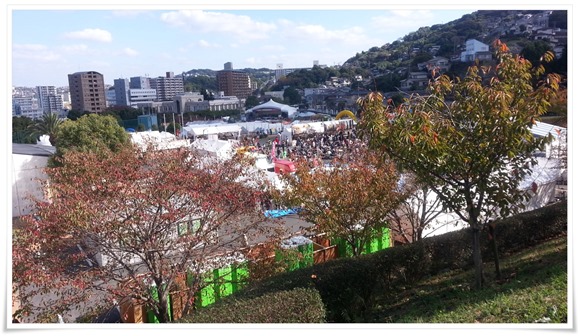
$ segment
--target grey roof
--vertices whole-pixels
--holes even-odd
[[[52,155],[56,152],[56,148],[54,146],[50,146],[34,144],[26,144],[12,143],[12,154],[28,155],[35,156],[47,156],[47,157]]]
[[[544,137],[549,135],[547,134],[551,134],[554,138],[558,138],[558,134],[557,131],[558,130],[562,133],[566,133],[567,129],[563,127],[558,126],[547,123],[541,122],[536,122],[535,124],[531,126],[531,131],[534,136],[539,137]]]

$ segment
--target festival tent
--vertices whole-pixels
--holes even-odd
[[[221,123],[219,124],[189,124],[183,128],[183,134],[187,137],[191,136],[196,137],[207,135],[221,134],[226,133],[234,133],[239,136],[241,129],[240,125],[234,124]]]
[[[218,157],[218,158],[226,160],[232,157],[234,153],[234,144],[232,141],[222,140],[212,140],[196,139],[191,145],[192,149],[196,149],[208,154]]]
[[[158,131],[144,131],[142,132],[130,132],[129,134],[132,142],[143,149],[149,144],[153,145],[156,149],[166,149],[183,147],[188,145],[190,143],[186,140],[178,140],[174,134],[168,132]]]

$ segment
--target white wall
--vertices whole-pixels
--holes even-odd
[[[42,185],[38,179],[46,180],[46,175],[43,170],[46,166],[49,158],[45,156],[24,155],[18,154],[12,154],[12,204],[13,208],[12,213],[12,217],[18,217],[31,214],[33,202],[28,198],[33,197],[40,199],[44,199]]]

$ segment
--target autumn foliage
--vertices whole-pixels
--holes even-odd
[[[315,228],[318,233],[326,233],[329,237],[344,239],[352,248],[355,255],[361,254],[364,246],[379,229],[387,226],[386,215],[395,208],[404,197],[404,193],[398,187],[399,175],[392,163],[384,160],[379,156],[362,146],[356,151],[337,158],[325,166],[320,162],[316,164],[306,160],[302,160],[296,163],[297,170],[294,175],[282,175],[283,182],[288,186],[278,194],[279,201],[287,206],[301,208],[299,215],[306,220],[316,224]]]
[[[24,321],[34,322],[54,322],[58,313],[66,316],[103,303],[110,305],[127,297],[137,300],[153,311],[161,322],[168,322],[167,294],[176,288],[176,279],[190,273],[190,287],[185,289],[188,305],[185,310],[191,307],[203,273],[231,263],[243,247],[243,236],[265,240],[273,228],[271,223],[266,227],[263,214],[258,205],[267,188],[265,181],[245,158],[240,156],[224,161],[193,153],[187,148],[159,151],[128,148],[105,155],[70,151],[63,156],[58,167],[48,169],[50,202],[37,202],[35,214],[24,218],[24,228],[13,232],[13,284],[19,291]]]
[[[505,217],[518,211],[526,196],[525,192],[519,189],[520,181],[530,172],[535,160],[531,153],[542,148],[548,139],[534,138],[529,128],[547,111],[559,88],[560,77],[555,74],[545,74],[542,65],[534,68],[530,62],[519,55],[512,54],[504,43],[495,41],[495,66],[481,66],[476,63],[470,67],[463,78],[450,78],[445,75],[438,77],[429,84],[427,96],[413,95],[398,107],[383,103],[384,99],[380,93],[372,93],[360,100],[362,118],[360,125],[369,139],[371,147],[388,154],[401,168],[413,172],[419,180],[436,192],[444,207],[458,216],[473,230],[474,262],[476,269],[476,287],[482,287],[481,260],[478,235],[487,222],[500,216]],[[548,52],[544,59],[548,61],[554,56]]]

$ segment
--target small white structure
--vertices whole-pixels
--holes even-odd
[[[47,177],[44,171],[47,165],[49,157],[55,153],[56,148],[49,145],[19,144],[12,143],[12,150],[12,217],[18,217],[30,214],[34,210],[32,198],[40,200],[48,200],[44,193],[43,184]]]
[[[206,124],[192,124],[188,123],[183,129],[183,135],[187,137],[198,137],[208,135],[213,135],[229,133],[236,134],[238,138],[242,129],[239,125],[235,124],[222,123]]]
[[[38,146],[39,145],[48,146],[52,146],[51,142],[50,141],[50,136],[48,135],[41,135],[37,141]]]
[[[156,149],[171,149],[176,148],[185,147],[189,146],[189,141],[177,139],[175,135],[171,133],[167,132],[159,131],[146,131],[142,132],[135,132],[129,133],[131,137],[131,141],[138,146],[144,151],[148,145],[152,145]]]
[[[235,152],[234,147],[235,143],[227,140],[197,139],[191,145],[191,149],[201,151],[202,153],[217,157],[222,160],[226,160],[231,158]]]

